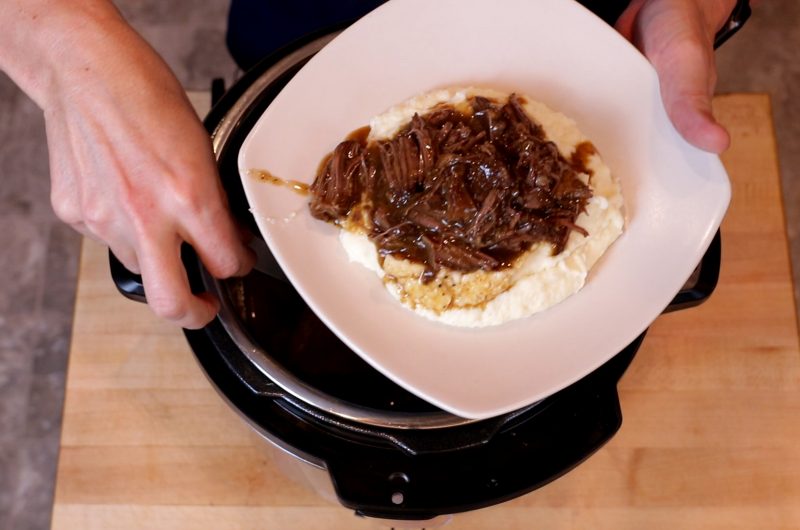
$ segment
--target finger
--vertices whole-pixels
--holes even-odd
[[[80,207],[80,188],[77,182],[76,177],[78,170],[74,162],[64,120],[59,109],[49,109],[45,114],[46,119],[45,126],[47,140],[51,187],[50,192],[50,201],[54,212],[59,219],[84,234],[85,228],[82,224],[82,219]]]
[[[730,146],[730,137],[726,129],[717,122],[712,113],[710,97],[703,95],[696,95],[686,92],[673,98],[670,103],[666,103],[667,112],[676,129],[687,141],[699,148],[712,153],[722,153]]]
[[[202,263],[212,276],[219,279],[244,276],[251,271],[256,261],[255,253],[243,243],[234,229],[222,229],[217,226],[213,230],[205,232],[198,237],[189,236],[186,238],[190,243],[197,253]]]
[[[114,255],[127,270],[136,274],[141,274],[141,270],[136,253],[133,249],[126,245],[108,245],[110,250]]]
[[[619,33],[625,38],[630,41],[634,41],[634,26],[639,13],[645,0],[633,0],[619,17],[614,26],[618,33]]]
[[[715,119],[712,112],[713,80],[715,76],[712,57],[709,61],[708,53],[698,41],[688,39],[671,43],[651,59],[659,77],[662,96],[667,114],[677,130],[687,141],[704,150],[719,153],[727,149],[730,141],[728,133]]]
[[[160,241],[146,238],[141,239],[139,258],[143,283],[150,308],[158,317],[168,320],[184,328],[195,329],[202,327],[212,320],[220,308],[218,301],[209,295],[195,295],[191,293],[187,275],[180,257],[180,240],[167,236]]]
[[[125,268],[136,274],[140,274],[140,268],[136,254],[134,249],[128,245],[121,243],[112,243],[102,240],[89,230],[83,222],[76,222],[74,223],[66,223],[74,230],[86,238],[108,247],[109,249]]]
[[[215,277],[220,279],[236,276],[242,276],[250,272],[256,261],[255,253],[245,244],[242,232],[233,220],[230,213],[220,198],[217,207],[204,210],[200,215],[186,217],[184,221],[187,225],[186,234],[182,234],[184,238],[194,248],[207,270]]]
[[[88,226],[84,217],[82,186],[78,176],[85,176],[94,169],[81,163],[81,158],[85,156],[82,149],[73,142],[75,136],[74,123],[66,117],[58,105],[45,111],[45,122],[48,145],[48,152],[51,180],[50,200],[54,212],[58,218],[85,237],[110,246],[116,257],[130,270],[138,273],[138,264],[133,249],[125,245],[110,244]],[[85,137],[79,133],[79,137]]]
[[[712,43],[698,13],[692,13],[686,3],[678,1],[673,3],[665,2],[646,4],[639,13],[634,32],[635,41],[640,39],[639,45],[654,67],[658,75],[664,107],[675,128],[687,141],[704,150],[719,153],[727,148],[730,140],[727,132],[713,117],[711,104],[716,76]]]

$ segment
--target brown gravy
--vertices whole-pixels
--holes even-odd
[[[274,175],[266,170],[259,169],[257,170],[250,170],[250,174],[262,182],[268,183],[273,185],[285,187],[303,196],[309,195],[310,185],[295,180],[287,179],[283,179]]]

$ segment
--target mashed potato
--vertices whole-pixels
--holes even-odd
[[[442,268],[431,282],[424,283],[420,281],[424,265],[388,255],[381,265],[375,245],[357,228],[343,228],[340,233],[340,240],[350,259],[376,272],[392,295],[419,315],[450,325],[465,327],[477,327],[497,325],[528,316],[553,306],[575,293],[583,286],[592,267],[623,230],[623,200],[619,184],[597,154],[592,154],[585,163],[592,175],[583,174],[579,177],[592,188],[593,195],[575,223],[589,232],[586,237],[575,231],[571,233],[564,250],[556,256],[552,255],[552,245],[545,243],[535,245],[517,259],[511,267],[496,271],[477,271],[466,273]],[[411,120],[415,113],[423,115],[439,104],[452,104],[457,110],[470,113],[469,96],[482,96],[499,103],[507,101],[509,95],[488,89],[464,88],[434,91],[415,97],[375,117],[370,123],[371,129],[368,142],[391,138]],[[530,118],[542,126],[549,140],[554,142],[563,156],[569,159],[579,144],[587,141],[571,119],[526,96],[524,107]]]

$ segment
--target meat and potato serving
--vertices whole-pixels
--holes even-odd
[[[373,119],[369,128],[361,129],[339,144],[322,164],[310,191],[312,216],[341,226],[341,238],[350,258],[377,271],[390,291],[410,308],[430,318],[461,326],[491,325],[526,316],[561,301],[582,286],[589,268],[622,231],[621,197],[619,187],[589,141],[582,137],[572,121],[527,97],[481,89],[440,90],[419,96]]]

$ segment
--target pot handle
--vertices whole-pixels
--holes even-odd
[[[143,303],[147,303],[146,295],[141,275],[135,273],[127,269],[109,249],[109,266],[112,279],[118,291],[128,299]],[[196,262],[197,258],[192,248],[188,244],[183,244],[181,248],[181,257],[188,274],[190,285],[193,295],[203,291],[202,281],[197,273],[194,273],[192,268],[185,266],[189,263]]]
[[[118,291],[127,298],[138,302],[145,303],[147,302],[141,275],[134,273],[126,268],[109,249],[109,266],[112,279]]]
[[[738,0],[731,14],[723,26],[715,36],[714,43],[714,49],[718,48],[737,32],[751,16],[751,9],[749,0]]]
[[[721,236],[718,230],[700,262],[688,280],[665,309],[664,313],[680,310],[700,305],[708,299],[715,289],[719,278],[721,259]]]

